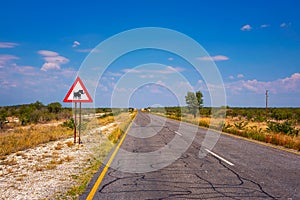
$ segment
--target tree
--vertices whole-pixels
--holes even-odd
[[[189,92],[187,92],[187,96],[185,96],[187,107],[188,105],[189,112],[193,114],[194,118],[196,117],[197,112],[203,105],[203,94],[199,91],[195,92],[197,93]]]
[[[37,101],[34,103],[30,104],[30,106],[31,106],[35,109],[40,110],[44,107],[43,103],[42,103],[38,101]]]
[[[4,109],[0,109],[0,129],[2,129],[4,124],[6,120],[7,115],[7,111]]]
[[[199,91],[196,92],[196,97],[198,102],[199,110],[203,105],[203,94]]]
[[[47,105],[47,108],[50,113],[56,113],[56,114],[60,112],[62,109],[62,105],[58,102],[53,102],[55,103],[51,103]]]

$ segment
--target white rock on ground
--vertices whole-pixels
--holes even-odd
[[[83,145],[73,145],[73,138],[61,140],[40,145],[35,148],[22,151],[8,155],[4,160],[0,161],[0,199],[55,199],[59,195],[66,193],[74,185],[78,184],[76,178],[91,164],[90,160],[94,159],[95,153],[100,147],[106,136],[100,132],[104,130],[110,132],[116,124],[112,123],[105,126],[94,129],[82,137]]]

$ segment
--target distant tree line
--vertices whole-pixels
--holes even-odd
[[[58,102],[51,103],[47,105],[45,105],[42,103],[38,101],[34,102],[36,103],[27,104],[12,106],[6,106],[0,107],[0,121],[2,125],[5,123],[8,117],[15,117],[19,119],[21,125],[24,125],[34,123],[42,123],[47,122],[52,120],[69,119],[72,115],[72,109],[70,108],[62,108],[62,105]]]
[[[294,121],[298,123],[300,122],[300,108],[269,108],[268,111],[268,116],[266,116],[266,112],[265,108],[253,108],[247,107],[249,108],[235,107],[228,107],[227,105],[226,109],[221,109],[226,111],[226,116],[232,117],[236,117],[245,118],[248,120],[260,122],[270,120],[289,120]],[[184,106],[182,107],[178,106],[175,106],[171,107],[151,107],[151,112],[159,112],[169,114],[167,115],[183,116],[186,114],[190,113],[189,108],[188,106]],[[207,116],[207,117],[211,116],[212,112],[212,108],[210,107],[203,107],[199,110],[200,116]],[[213,109],[217,109],[219,108],[215,108]]]
[[[72,108],[64,108],[59,102],[55,102],[45,105],[41,102],[37,101],[35,103],[19,105],[11,106],[0,106],[0,128],[3,128],[7,122],[8,118],[16,118],[19,120],[18,124],[23,125],[42,123],[48,122],[52,120],[67,120],[71,120],[73,113]],[[105,116],[110,115],[117,115],[122,112],[133,112],[134,108],[94,108],[82,108],[82,115],[97,113],[105,113],[104,117]]]
[[[244,117],[248,119],[248,120],[257,121],[265,121],[269,119],[278,120],[291,120],[295,121],[300,122],[300,108],[268,108],[268,112],[266,116],[266,112],[265,108],[233,108],[227,107],[226,114],[227,116],[238,117]]]

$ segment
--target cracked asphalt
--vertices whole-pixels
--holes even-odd
[[[112,164],[113,167],[110,167],[95,194],[94,199],[216,199],[300,199],[300,156],[298,155],[226,135],[220,135],[218,142],[211,151],[234,164],[234,167],[208,153],[204,158],[199,158],[199,152],[207,130],[191,125],[167,119],[166,118],[146,113],[139,112]],[[180,153],[179,157],[170,163],[169,161],[172,156],[169,151],[167,154],[159,150],[167,146],[172,149],[171,145],[174,138],[180,138],[182,133],[182,140],[177,140],[183,144],[188,144],[191,139],[191,143],[186,150],[184,147],[174,154],[175,156]],[[85,200],[104,167],[103,165],[89,185],[85,194],[79,198]],[[143,159],[136,155],[138,154],[145,155],[150,152],[160,152],[160,154],[154,154]],[[196,130],[195,138],[188,133]],[[120,150],[130,153],[128,155],[120,153]],[[151,169],[143,173],[141,169]],[[186,133],[189,137],[184,137]],[[175,151],[179,149],[176,146]]]

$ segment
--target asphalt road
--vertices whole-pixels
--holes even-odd
[[[292,153],[222,134],[217,143],[211,151],[202,146],[207,130],[183,123],[157,116],[139,112],[119,150],[96,191],[93,199],[285,199],[292,200],[300,199],[300,156]],[[105,166],[102,166],[88,187],[86,193],[79,198],[85,200]],[[204,157],[199,157],[199,153],[204,151],[208,154]],[[196,131],[195,138],[192,133]]]

